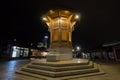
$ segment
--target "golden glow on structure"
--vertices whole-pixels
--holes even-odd
[[[51,40],[50,38],[51,44],[50,43],[51,47],[51,48],[56,47],[63,47],[62,45],[64,45],[64,47],[72,47],[71,46],[71,36],[73,29],[74,31],[74,27],[75,23],[79,20],[79,15],[74,14],[76,13],[70,12],[72,11],[57,9],[59,10],[50,10],[44,15],[43,20],[47,25],[49,29],[51,37],[50,36]]]
[[[42,18],[44,19],[42,20],[47,21],[47,18],[45,17]]]
[[[50,10],[50,13],[53,13],[53,10]]]
[[[62,30],[62,39],[63,41],[67,41],[67,30]]]
[[[58,30],[54,30],[53,39],[53,41],[58,41]]]

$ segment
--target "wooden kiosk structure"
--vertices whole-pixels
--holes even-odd
[[[50,32],[50,52],[51,50],[50,54],[47,55],[47,60],[50,61],[68,60],[72,59],[73,55],[72,57],[72,48],[71,50],[72,44],[71,38],[72,36],[72,31],[74,30],[74,26],[79,19],[79,15],[76,14],[70,11],[66,10],[56,9],[58,10],[52,10],[48,11],[44,16],[43,14],[43,18],[42,18],[45,23],[47,24],[49,32]]]

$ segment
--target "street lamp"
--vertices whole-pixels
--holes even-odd
[[[76,54],[77,58],[80,58],[81,56],[80,51],[81,53],[80,49],[81,51],[81,47],[80,46],[76,46]]]
[[[80,51],[81,48],[78,46],[76,47],[77,51]]]
[[[47,42],[48,36],[44,36],[45,42],[45,46],[47,49]]]

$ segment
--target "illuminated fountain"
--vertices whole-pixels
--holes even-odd
[[[41,79],[48,80],[68,80],[75,79],[75,80],[79,78],[88,76],[99,75],[104,74],[104,72],[100,67],[100,66],[93,62],[88,59],[73,59],[72,50],[72,43],[71,39],[72,35],[72,31],[74,30],[74,27],[78,20],[79,20],[79,16],[74,13],[71,12],[67,10],[62,10],[58,9],[60,10],[51,10],[44,15],[43,18],[42,18],[45,23],[46,24],[47,24],[49,32],[50,32],[50,51],[48,55],[47,53],[46,59],[37,59],[21,68],[21,70],[17,71],[17,73],[34,77]],[[77,47],[78,50],[81,50],[79,49],[81,48]]]
[[[50,54],[47,55],[47,60],[50,61],[56,61],[67,60],[71,60],[73,58],[72,51],[72,43],[71,39],[72,35],[72,31],[74,30],[74,26],[77,22],[78,20],[79,22],[79,15],[67,10],[63,10],[60,9],[56,10],[52,10],[48,11],[44,16],[43,14],[43,22],[47,24],[49,32],[50,32]]]

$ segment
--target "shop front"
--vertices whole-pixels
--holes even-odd
[[[10,59],[18,59],[29,58],[29,48],[22,47],[16,46],[12,46],[10,47],[9,47],[8,51],[9,49],[8,53],[10,54]]]

